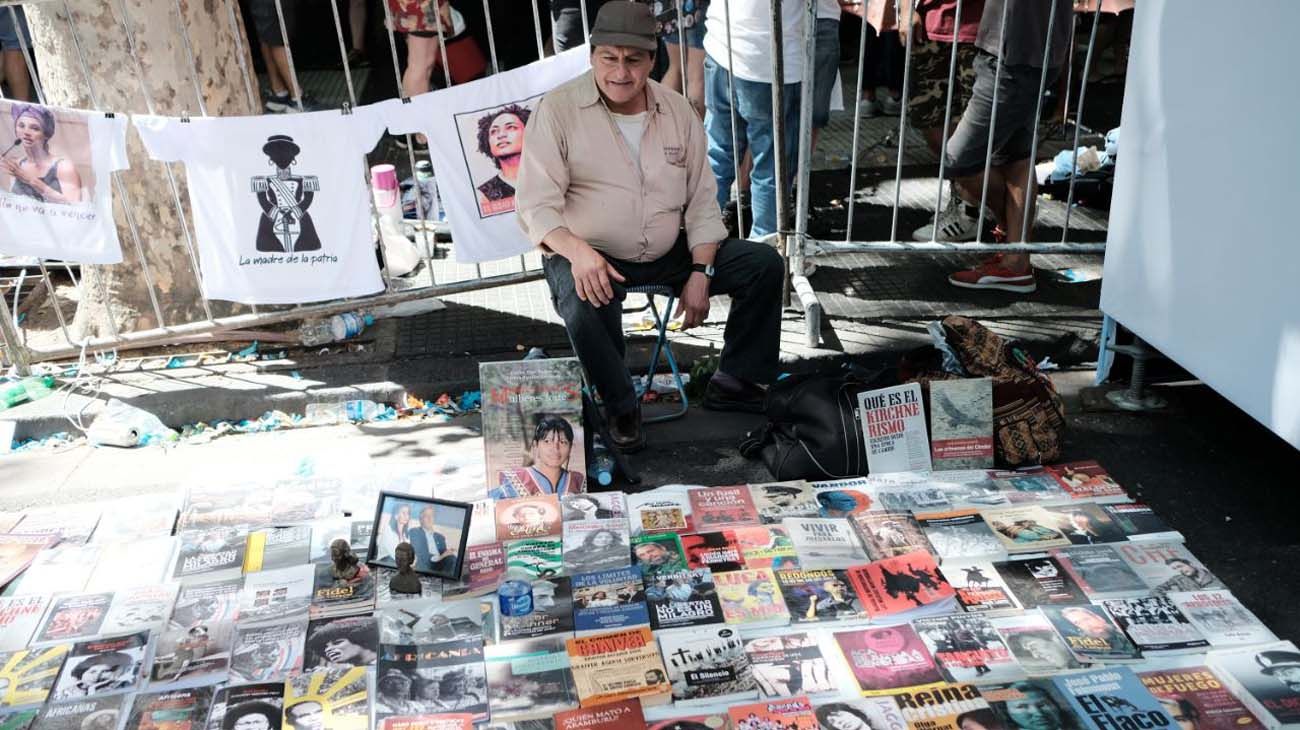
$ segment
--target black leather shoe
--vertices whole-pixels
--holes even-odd
[[[645,447],[646,441],[642,425],[640,404],[638,403],[635,409],[628,413],[608,417],[608,423],[613,446],[621,452],[628,453],[638,451]]]
[[[720,411],[735,411],[759,414],[764,413],[764,406],[766,391],[760,387],[751,383],[742,382],[741,388],[725,388],[718,385],[717,381],[711,379],[707,385],[703,405],[705,409]]]

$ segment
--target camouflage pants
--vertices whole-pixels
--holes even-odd
[[[916,43],[912,50],[912,92],[909,97],[909,120],[916,129],[936,129],[942,127],[945,114],[948,72],[951,60],[952,46],[950,42],[926,41]],[[973,61],[977,51],[973,44],[958,44],[957,67],[953,85],[952,120],[954,124],[959,118],[969,99],[975,76]]]

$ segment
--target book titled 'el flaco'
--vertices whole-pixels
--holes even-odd
[[[1109,667],[1085,672],[1054,677],[1051,681],[1062,697],[1067,700],[1075,713],[1084,720],[1083,726],[1099,730],[1140,730],[1150,728],[1171,728],[1177,726],[1160,701],[1150,693],[1132,670],[1126,667]]]

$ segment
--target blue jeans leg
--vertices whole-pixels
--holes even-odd
[[[750,232],[750,238],[762,237],[777,231],[776,206],[775,150],[771,90],[771,84],[735,79],[737,104],[741,116],[745,119],[749,146],[753,154],[753,170],[751,174],[750,186],[754,222]],[[789,161],[783,168],[787,184],[793,179],[794,146],[797,138],[800,84],[785,84],[783,92],[785,160]]]
[[[708,156],[711,168],[717,182],[717,199],[720,207],[725,207],[731,196],[731,186],[735,179],[736,160],[744,155],[746,147],[746,126],[743,118],[736,117],[738,140],[733,140],[731,120],[732,110],[729,83],[730,75],[726,69],[714,62],[712,58],[706,55],[705,62],[705,94],[706,112],[704,121],[708,140]]]

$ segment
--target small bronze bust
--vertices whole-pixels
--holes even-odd
[[[394,558],[397,568],[397,573],[390,579],[389,588],[392,593],[407,594],[421,594],[421,584],[419,579],[412,568],[415,557],[413,547],[407,542],[401,542],[394,548]]]
[[[367,573],[359,563],[359,559],[352,550],[347,540],[340,538],[333,541],[330,546],[330,552],[333,565],[332,574],[335,579],[347,582],[352,582],[364,578]]]

